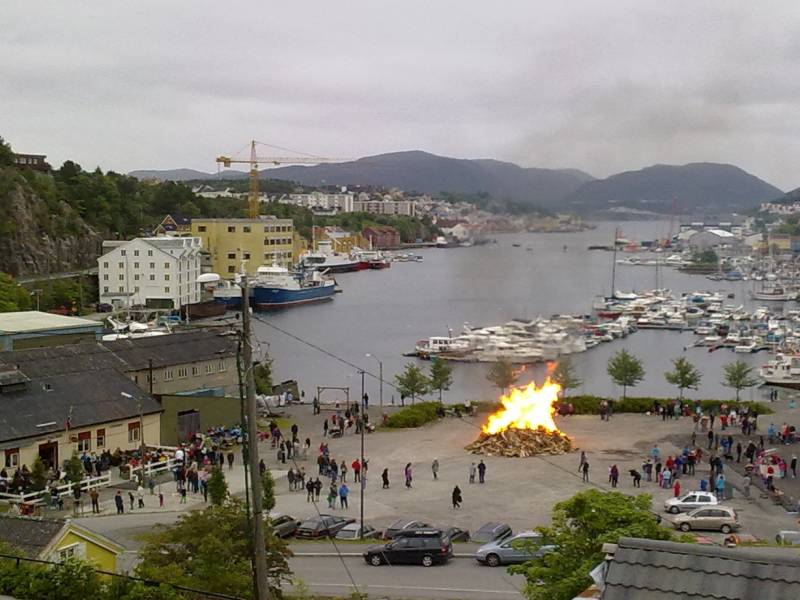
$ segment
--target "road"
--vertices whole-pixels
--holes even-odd
[[[470,558],[454,558],[446,564],[428,568],[412,565],[371,567],[361,557],[347,556],[343,560],[362,593],[367,593],[370,597],[399,599],[508,600],[521,600],[524,596],[520,593],[525,581],[522,576],[508,574],[505,568],[493,568],[482,566]],[[353,591],[353,586],[338,556],[296,556],[289,561],[296,577],[304,582],[312,593],[339,595],[345,596]],[[351,545],[342,550],[350,553],[354,551]]]

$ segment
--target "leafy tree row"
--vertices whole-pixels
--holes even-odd
[[[434,357],[431,361],[430,373],[426,376],[418,366],[413,363],[408,363],[403,372],[395,376],[396,387],[403,397],[411,397],[413,405],[417,397],[432,391],[438,391],[440,403],[442,401],[443,391],[448,390],[452,384],[452,367],[440,358]]]

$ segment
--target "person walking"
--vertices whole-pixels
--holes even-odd
[[[343,483],[346,481],[347,467],[344,460],[342,460],[339,468],[339,472],[341,480]]]
[[[460,489],[457,484],[452,491],[452,503],[454,509],[460,508],[462,501],[462,494]]]
[[[382,473],[381,475],[382,481],[382,489],[387,489],[390,487],[388,469],[389,468],[385,468]]]
[[[673,487],[673,494],[675,498],[679,498],[681,493],[681,484],[679,479],[675,479]]]
[[[437,458],[434,458],[434,459],[431,466],[434,481],[438,480],[439,462]]]
[[[610,477],[612,488],[616,488],[618,483],[619,474],[619,470],[616,464],[613,464],[610,470]]]
[[[750,491],[751,479],[750,475],[745,475],[743,478],[743,482],[742,491],[745,498],[749,500],[750,496]]]
[[[356,459],[351,463],[351,467],[353,471],[354,477],[354,482],[361,482],[361,465],[359,460]]]
[[[180,504],[186,504],[187,502],[187,490],[185,486],[180,489]]]
[[[637,488],[641,487],[640,483],[642,478],[641,474],[636,470],[632,468],[629,472],[633,480],[633,487],[637,487]]]
[[[582,481],[586,483],[590,482],[589,481],[589,464],[588,460],[583,463],[582,468]]]
[[[410,489],[412,486],[412,464],[408,462],[404,469],[405,483],[406,488]]]
[[[163,492],[159,491],[158,495],[159,505],[160,508],[164,508],[164,496]],[[206,494],[206,498],[207,500],[207,496]]]
[[[134,492],[130,491],[128,493],[130,510],[133,511],[134,509],[135,498],[133,493]]]
[[[796,455],[792,455],[790,463],[790,469],[792,473],[792,477],[795,478],[797,477],[797,464],[798,460]]]
[[[321,481],[320,481],[319,477],[317,477],[314,482],[314,486],[315,498],[316,502],[319,502],[321,493],[322,485]]]
[[[472,462],[469,469],[469,482],[470,484],[474,484],[477,471],[476,463]]]
[[[725,477],[721,472],[716,479],[715,489],[718,500],[724,500],[725,484]]]
[[[338,495],[338,491],[335,484],[331,483],[329,487],[329,491],[327,496],[328,504],[328,509],[335,509],[336,499]]]
[[[583,464],[585,463],[587,459],[585,451],[581,451],[580,460],[578,469],[578,473],[582,471]]]
[[[325,418],[323,424],[323,436],[325,439],[328,435],[329,427],[328,419],[326,418]]]
[[[140,484],[137,488],[137,492],[138,508],[141,508],[139,509],[145,508],[144,499],[145,492],[143,487]]]
[[[314,498],[314,483],[313,481],[310,477],[305,486],[307,493],[307,502],[312,502]]]
[[[114,498],[116,509],[118,515],[124,514],[124,502],[121,491],[117,490]]]
[[[92,514],[96,514],[100,512],[99,507],[99,493],[96,488],[92,488],[90,491],[91,504],[92,508]]]
[[[477,467],[478,471],[479,481],[480,484],[484,484],[485,480],[486,466],[482,459],[480,461]]]
[[[229,451],[227,454],[227,460],[229,468],[230,471],[231,469],[232,471],[235,458],[235,455],[233,451]]]
[[[339,493],[340,503],[342,509],[349,509],[348,503],[349,487],[344,483],[342,483],[339,489]]]

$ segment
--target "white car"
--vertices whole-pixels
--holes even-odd
[[[713,493],[701,491],[689,492],[680,497],[667,499],[664,503],[664,507],[665,511],[674,514],[693,510],[699,508],[714,506],[718,505],[719,501]]]

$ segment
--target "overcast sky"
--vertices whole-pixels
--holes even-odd
[[[498,158],[528,166],[581,168],[599,177],[656,163],[731,162],[784,189],[800,186],[800,1],[619,0],[587,1],[355,0],[282,2],[252,1],[148,0],[59,2],[4,2],[0,19],[0,132],[18,151],[46,153],[55,165],[70,157],[84,166],[118,170],[185,167],[216,171],[215,155],[236,152],[252,138],[322,156],[353,157],[411,148],[465,158]]]

